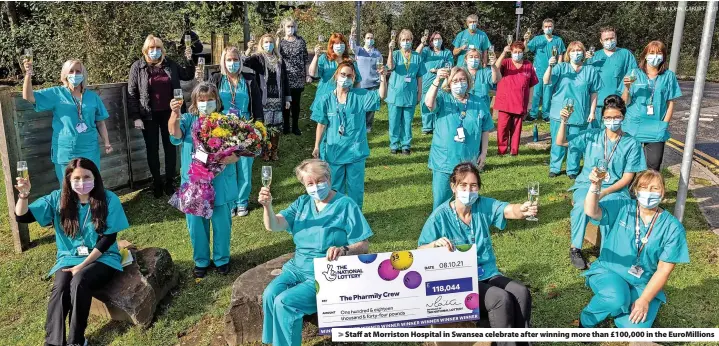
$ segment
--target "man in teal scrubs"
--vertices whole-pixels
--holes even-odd
[[[534,59],[533,63],[536,74],[539,78],[539,84],[534,87],[532,102],[527,119],[529,121],[537,119],[539,111],[539,104],[541,99],[542,105],[542,116],[545,121],[549,120],[550,109],[550,104],[552,97],[551,86],[545,86],[541,77],[548,67],[548,62],[552,55],[555,48],[558,54],[555,57],[558,62],[562,62],[564,53],[566,48],[562,38],[553,34],[554,27],[554,23],[552,19],[545,19],[543,22],[543,35],[536,36],[530,40],[530,34],[525,34],[524,38],[526,50],[534,53]]]
[[[586,64],[594,67],[598,70],[604,86],[599,90],[598,95],[597,107],[595,114],[595,121],[590,124],[591,128],[603,127],[602,117],[602,112],[603,102],[606,97],[614,94],[621,95],[621,91],[623,84],[623,78],[628,75],[631,70],[637,68],[637,62],[632,52],[626,49],[616,47],[617,39],[615,30],[611,27],[605,27],[600,30],[601,35],[600,42],[604,48],[592,56],[589,55]]]
[[[463,67],[466,65],[465,58],[466,53],[471,49],[476,49],[482,53],[482,64],[486,66],[487,60],[487,52],[491,44],[488,37],[484,31],[477,29],[478,23],[478,19],[477,15],[473,14],[467,17],[467,28],[459,33],[455,38],[452,44],[454,48],[453,55],[457,57],[457,62],[456,66]]]

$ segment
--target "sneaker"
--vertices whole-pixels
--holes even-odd
[[[208,267],[199,267],[195,266],[193,270],[193,276],[196,278],[203,278],[205,277],[207,273]]]
[[[243,217],[248,215],[248,208],[245,206],[240,206],[235,209],[236,211],[235,217],[236,216]]]
[[[425,135],[430,135],[434,132],[430,131],[422,131],[422,134]]]
[[[411,154],[411,153],[410,149],[403,149],[402,151],[402,155],[406,155],[407,156]]]
[[[228,275],[230,270],[229,263],[226,264],[222,265],[217,267],[217,272],[222,275]]]
[[[161,198],[163,197],[165,193],[162,185],[155,185],[153,188],[153,194],[155,198]]]
[[[393,154],[398,154],[398,150],[396,149],[390,149],[390,153]]]
[[[301,136],[302,134],[301,130],[300,130],[297,128],[293,130],[292,133],[297,136]]]
[[[554,178],[558,176],[558,174],[553,172],[549,172],[549,178]]]
[[[578,175],[573,174],[570,174],[569,176],[568,174],[568,178],[572,180],[575,180],[577,176]]]
[[[172,196],[175,192],[175,188],[173,184],[166,184],[164,187],[164,193],[168,196]]]
[[[587,263],[581,251],[581,249],[574,248],[570,248],[570,260],[573,266],[577,268],[578,269],[583,270],[587,269]]]
[[[237,216],[237,208],[235,207],[236,208],[232,208],[231,211],[231,217],[233,217]]]

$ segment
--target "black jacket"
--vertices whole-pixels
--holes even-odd
[[[152,110],[150,105],[149,84],[149,71],[147,63],[143,57],[132,64],[129,75],[128,86],[128,112],[129,116],[133,121],[138,119],[147,120],[152,120]],[[195,74],[195,63],[188,60],[189,66],[183,67],[166,57],[162,64],[162,66],[170,78],[173,89],[181,89],[180,80],[188,81],[193,79]]]
[[[254,54],[244,60],[244,64],[255,72],[259,84],[261,78],[266,78],[265,73],[265,58],[260,54]],[[284,59],[280,59],[280,68],[278,72],[280,75],[280,91],[281,93],[280,98],[284,108],[284,104],[290,96],[289,82],[286,65]],[[266,93],[268,91],[262,89],[260,85],[260,93]],[[262,94],[259,95],[260,105],[262,105]]]
[[[261,93],[258,81],[256,80],[256,76],[252,70],[243,69],[242,75],[245,81],[249,96],[248,111],[255,121],[264,121]],[[215,85],[219,91],[222,79],[222,75],[219,71],[211,75],[208,82]],[[223,109],[231,107],[230,106],[223,104]]]

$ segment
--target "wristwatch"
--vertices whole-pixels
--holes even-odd
[[[28,193],[22,194],[24,193],[19,193],[18,196],[18,198],[23,199],[28,199],[28,198],[30,194]]]
[[[344,255],[347,255],[349,252],[349,247],[347,246],[342,246],[342,249],[344,253]]]

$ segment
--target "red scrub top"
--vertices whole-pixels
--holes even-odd
[[[522,66],[518,68],[513,63],[511,58],[505,58],[502,62],[500,70],[502,76],[497,86],[494,109],[505,112],[515,114],[526,114],[530,88],[539,82],[535,71],[531,62],[524,60]]]

